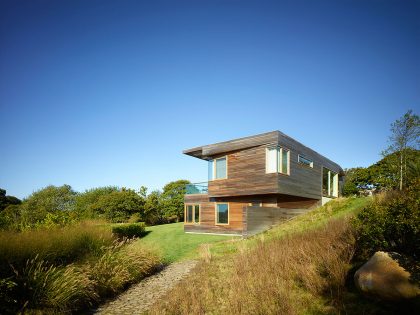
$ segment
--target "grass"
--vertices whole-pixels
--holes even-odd
[[[145,244],[133,244],[135,241],[117,241],[112,233],[109,225],[90,224],[83,223],[62,228],[31,230],[19,233],[10,231],[0,232],[0,313],[71,313],[97,303],[101,300],[120,292],[130,284],[138,281],[155,270],[161,263],[161,258],[155,251]]]
[[[160,252],[165,262],[168,263],[188,259],[194,259],[199,257],[200,253],[200,249],[203,245],[227,240],[238,239],[238,237],[200,234],[190,234],[184,232],[183,223],[176,223],[153,226],[145,228],[147,235],[142,238],[137,240],[136,243],[151,246]]]
[[[370,201],[366,198],[359,199],[339,199],[330,203],[325,206],[278,226],[268,231],[247,240],[214,244],[193,274],[174,289],[151,310],[150,314],[328,314],[340,313],[346,281],[346,276],[351,266],[351,261],[354,251],[355,240],[348,217]]]

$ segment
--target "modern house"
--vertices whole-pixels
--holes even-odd
[[[187,185],[185,200],[185,218],[184,231],[189,232],[201,233],[234,234],[248,236],[263,231],[279,221],[299,214],[339,196],[344,173],[341,167],[337,164],[279,131],[275,131],[253,136],[197,147],[183,151],[184,154],[208,161],[208,181],[204,183],[193,184]]]

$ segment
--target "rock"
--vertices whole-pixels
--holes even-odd
[[[399,261],[403,261],[403,257],[396,253],[389,253],[378,251],[355,273],[354,278],[356,286],[364,293],[370,296],[375,296],[387,300],[400,300],[416,298],[420,297],[420,286],[412,281],[410,273],[400,265]]]

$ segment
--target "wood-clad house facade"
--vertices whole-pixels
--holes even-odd
[[[301,213],[318,205],[325,201],[338,196],[343,172],[340,166],[290,137],[279,131],[275,131],[267,133],[194,148],[182,152],[185,154],[208,161],[209,173],[208,183],[188,185],[185,197],[185,223],[184,228],[186,232],[250,235],[265,229],[282,219]]]

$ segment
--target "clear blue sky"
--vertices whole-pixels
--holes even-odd
[[[340,164],[344,168],[369,165],[380,159],[380,152],[386,147],[390,124],[410,108],[420,114],[420,1],[349,1],[209,1],[63,1],[13,0],[0,3],[0,178],[0,186],[13,196],[24,197],[43,186],[68,184],[78,191],[97,186],[114,185],[136,188],[144,185],[152,189],[160,188],[169,181],[185,178],[195,182],[207,179],[206,162],[181,154],[183,149],[278,129]]]

